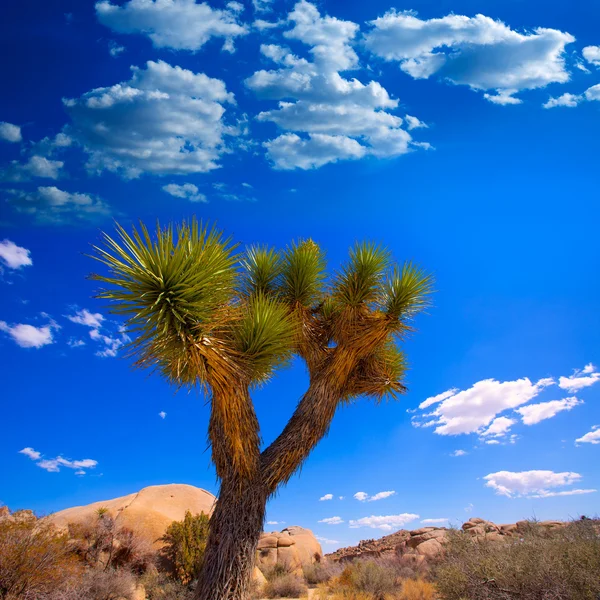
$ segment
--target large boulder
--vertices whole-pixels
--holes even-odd
[[[257,546],[256,561],[257,566],[264,574],[275,567],[280,566],[294,573],[301,574],[303,566],[312,564],[321,560],[323,556],[321,546],[311,531],[297,526],[291,526],[279,532],[273,532],[263,533]]]
[[[192,514],[211,514],[216,498],[208,491],[187,484],[167,484],[147,487],[136,493],[110,500],[102,501],[83,506],[66,509],[49,516],[58,527],[63,528],[70,523],[79,524],[93,518],[100,508],[106,508],[118,524],[130,529],[157,547],[163,545],[160,541],[168,526],[174,521],[182,521],[188,509]]]

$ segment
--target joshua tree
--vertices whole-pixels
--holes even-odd
[[[405,358],[397,344],[411,329],[412,317],[427,306],[432,282],[430,277],[410,263],[396,267],[385,248],[369,243],[356,244],[341,271],[327,278],[323,251],[311,240],[296,242],[281,252],[265,247],[251,247],[241,254],[222,233],[193,221],[158,229],[153,237],[143,225],[129,234],[118,225],[116,240],[104,234],[104,247],[95,247],[97,259],[107,266],[111,274],[92,277],[109,285],[98,296],[113,302],[113,312],[124,315],[133,338],[130,349],[138,367],[153,367],[176,386],[200,388],[211,399],[208,436],[221,489],[210,523],[210,533],[196,595],[197,600],[246,600],[258,540],[262,529],[267,499],[289,480],[328,431],[337,407],[363,395],[377,400],[404,393]],[[265,382],[295,355],[305,361],[310,385],[281,434],[269,447],[262,449],[258,423],[250,393],[253,387]]]

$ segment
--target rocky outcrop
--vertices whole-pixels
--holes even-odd
[[[400,556],[408,562],[415,565],[419,565],[428,560],[434,559],[443,552],[444,545],[447,541],[450,529],[442,527],[425,527],[411,531],[403,530],[376,540],[363,540],[356,546],[339,549],[333,553],[326,555],[327,559],[334,561],[345,561],[360,558],[372,558]],[[485,540],[502,542],[520,535],[532,527],[531,521],[520,521],[514,524],[503,524],[499,525],[483,519],[474,517],[470,519],[462,525],[462,531],[477,541]],[[534,526],[549,530],[564,526],[565,522],[555,521],[541,521]]]
[[[291,526],[279,532],[270,532],[262,534],[258,544],[256,556],[256,564],[263,574],[279,565],[294,573],[301,574],[303,566],[318,562],[323,558],[321,546],[311,531],[297,526]]]
[[[61,528],[65,527],[70,523],[83,523],[96,515],[98,509],[105,508],[120,526],[129,528],[157,547],[161,546],[160,538],[164,535],[167,527],[174,521],[182,521],[187,510],[195,514],[203,513],[211,514],[216,498],[210,492],[194,486],[182,484],[171,484],[146,487],[136,493],[106,501],[96,502],[88,505],[66,509],[50,516],[51,521]]]

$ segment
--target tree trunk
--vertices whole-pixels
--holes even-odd
[[[255,481],[244,481],[232,476],[222,481],[218,500],[210,521],[210,533],[194,600],[248,600],[250,589],[257,545],[262,531],[268,493],[260,478]]]

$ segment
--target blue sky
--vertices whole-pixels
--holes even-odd
[[[268,521],[311,527],[329,550],[433,519],[457,523],[475,515],[506,523],[527,517],[560,518],[597,513],[600,478],[597,467],[600,448],[599,319],[597,167],[600,130],[600,7],[592,3],[484,2],[285,2],[275,1],[195,3],[191,0],[142,0],[91,2],[59,0],[9,4],[3,8],[0,116],[0,352],[2,359],[0,500],[12,508],[29,507],[42,513],[125,494],[152,484],[185,482],[217,492],[206,443],[207,411],[204,397],[172,390],[156,376],[134,371],[122,354],[122,326],[94,296],[95,285],[85,278],[95,267],[85,254],[111,224],[176,220],[194,215],[215,223],[243,244],[262,242],[283,247],[292,239],[309,236],[325,247],[332,270],[341,264],[354,240],[369,239],[386,243],[398,260],[413,259],[436,276],[435,306],[418,320],[418,332],[404,345],[410,362],[409,393],[398,402],[376,406],[365,400],[339,410],[330,432],[298,475],[269,503]],[[265,444],[277,436],[307,384],[301,365],[294,365],[254,394]]]

